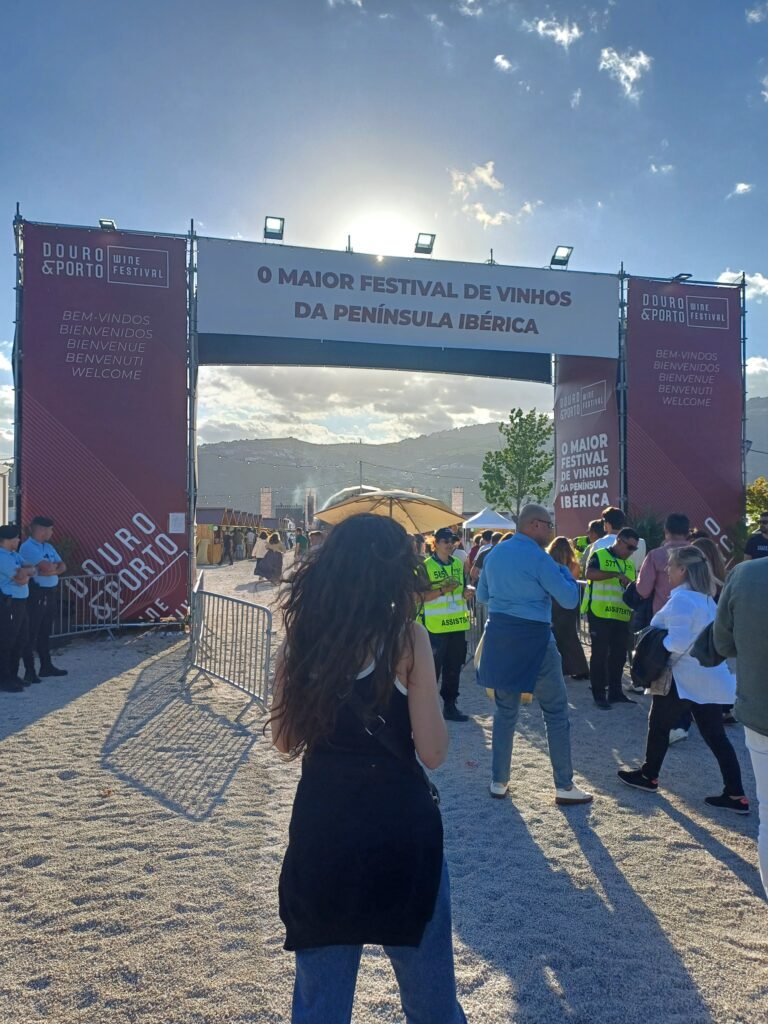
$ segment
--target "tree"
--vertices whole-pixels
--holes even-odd
[[[480,488],[486,502],[518,518],[522,505],[529,501],[543,502],[548,496],[552,485],[547,475],[554,465],[554,453],[552,443],[554,430],[552,418],[533,409],[525,414],[522,409],[511,409],[508,423],[499,423],[499,430],[504,438],[504,446],[501,450],[487,452],[483,460]]]
[[[757,530],[760,516],[762,512],[768,511],[768,480],[762,476],[757,478],[746,487],[746,512],[748,526]]]

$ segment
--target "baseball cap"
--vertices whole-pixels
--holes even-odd
[[[434,535],[436,541],[454,541],[459,539],[450,528],[446,527],[437,530]]]

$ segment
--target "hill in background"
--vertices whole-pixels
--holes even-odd
[[[345,444],[318,445],[291,438],[241,440],[204,445],[198,448],[199,506],[224,505],[246,511],[258,512],[260,487],[272,487],[274,504],[303,504],[306,487],[317,490],[318,508],[337,490],[359,483],[362,472],[363,483],[389,489],[415,489],[450,503],[452,487],[464,487],[464,509],[469,515],[485,506],[479,488],[480,469],[485,452],[501,447],[497,423],[486,423],[434,433],[387,444]],[[747,403],[747,435],[753,445],[747,459],[748,480],[768,473],[768,439],[768,398],[751,398]]]

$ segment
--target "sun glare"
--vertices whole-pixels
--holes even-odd
[[[353,219],[348,229],[352,247],[355,252],[376,254],[380,257],[391,256],[412,256],[418,229],[413,221],[401,214],[383,210],[361,214]]]

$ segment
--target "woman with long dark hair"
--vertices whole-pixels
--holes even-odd
[[[452,946],[449,882],[443,854],[442,821],[432,790],[416,757],[428,768],[437,768],[447,756],[448,736],[439,703],[429,635],[413,614],[417,593],[416,557],[408,534],[392,520],[367,514],[355,516],[336,526],[314,556],[300,565],[282,602],[287,636],[278,658],[271,725],[274,746],[290,758],[302,757],[302,774],[296,793],[279,890],[281,917],[286,927],[285,948],[296,953],[292,1024],[349,1024],[362,945],[381,944],[393,964],[408,1024],[466,1024],[456,996]]]
[[[579,680],[589,679],[589,669],[579,636],[579,624],[580,612],[579,608],[565,609],[552,598],[552,629],[557,647],[562,659],[563,674]],[[557,536],[546,549],[555,562],[568,568],[575,579],[579,579],[581,575],[581,568],[575,552],[569,540],[564,536]]]

